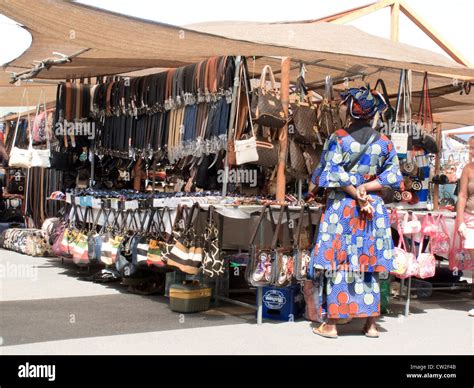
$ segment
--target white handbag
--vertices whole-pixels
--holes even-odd
[[[50,168],[50,151],[49,149],[41,150],[36,149],[32,149],[31,154],[31,167],[35,167]]]
[[[234,131],[234,146],[236,158],[236,164],[239,165],[247,163],[255,162],[259,160],[259,156],[257,150],[257,142],[252,120],[250,120],[250,123],[252,134],[251,138],[240,140],[236,140],[236,131]],[[247,97],[246,98],[247,103],[250,115],[251,110],[249,101],[247,83],[247,79],[245,70],[243,70],[245,88]],[[239,110],[239,106],[237,109]]]
[[[42,93],[43,97],[43,103],[44,111],[46,118],[45,128],[47,149],[34,149],[31,145],[31,167],[51,168],[50,157],[51,157],[50,146],[50,135],[47,117],[46,107],[46,103],[44,93]],[[40,107],[40,103],[38,103],[36,114],[38,117]],[[31,130],[30,132],[30,138],[31,136]],[[32,142],[30,139],[30,145]]]
[[[257,147],[256,138],[257,137],[253,136],[248,139],[241,140],[237,140],[234,142],[234,146],[236,158],[236,164],[239,165],[246,163],[254,162],[258,161],[259,157],[257,151]]]
[[[22,149],[18,147],[14,146],[10,152],[9,165],[10,167],[19,168],[27,168],[31,167],[32,155],[32,148],[30,147],[27,149]]]
[[[15,145],[17,139],[19,126],[21,117],[21,110],[19,110],[15,129],[15,133],[12,144],[13,145],[10,153],[9,164],[10,167],[21,168],[27,168],[31,167],[32,149],[32,141],[30,127],[30,119],[29,110],[27,115],[28,119],[28,124],[27,128],[29,141],[28,149],[22,149],[16,146]],[[26,88],[23,93],[21,104],[22,106],[26,95]],[[26,99],[26,106],[29,105],[27,97]]]
[[[403,224],[402,226],[403,234],[417,234],[421,232],[422,227],[421,223],[418,219],[415,214],[412,214],[412,218],[413,219],[409,220],[409,215],[408,211],[405,215]]]

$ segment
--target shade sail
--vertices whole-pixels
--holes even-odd
[[[365,77],[359,81],[374,84],[379,77],[385,80],[390,93],[395,93],[398,87],[399,68],[408,68],[419,72],[430,71],[430,87],[439,87],[450,83],[452,79],[434,75],[434,73],[448,74],[453,78],[474,78],[474,70],[461,65],[443,55],[368,34],[352,26],[327,23],[270,23],[224,22],[195,24],[183,27],[173,26],[123,15],[81,4],[56,0],[0,0],[0,13],[22,24],[32,35],[32,45],[21,55],[6,65],[6,70],[19,72],[31,68],[33,61],[51,57],[54,51],[69,55],[86,48],[90,50],[73,59],[71,63],[54,67],[39,74],[37,78],[50,79],[60,79],[124,73],[152,68],[169,68],[197,62],[215,55],[244,55],[250,57],[264,57],[256,60],[252,70],[257,77],[264,63],[271,63],[278,75],[280,56],[290,56],[294,62],[291,77],[294,81],[299,73],[298,61],[304,61],[308,66],[307,83],[321,84],[328,73],[335,78],[359,76]],[[9,78],[3,76],[0,80],[0,104],[5,105],[18,105],[18,90],[4,88]],[[414,73],[414,90],[421,90],[422,73]],[[37,86],[51,90],[55,87]],[[443,108],[448,109],[444,101]]]

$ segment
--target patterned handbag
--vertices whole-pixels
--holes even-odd
[[[451,247],[451,240],[444,216],[441,214],[439,214],[436,220],[437,230],[435,234],[431,236],[431,240],[430,244],[432,244],[432,249],[434,253],[441,254],[449,254]]]
[[[329,138],[331,134],[339,129],[343,128],[342,122],[340,116],[339,108],[339,104],[335,101],[334,97],[334,93],[332,83],[332,79],[331,75],[326,77],[325,95],[323,101],[319,107],[318,126],[322,134],[323,132],[325,138]]]
[[[287,123],[287,117],[283,109],[280,97],[280,93],[277,87],[271,67],[268,65],[263,68],[260,80],[260,86],[256,88],[252,91],[252,98],[251,107],[252,117],[255,122],[260,125],[272,128],[281,128]],[[270,76],[271,84],[271,89],[266,88],[266,82],[267,72]]]
[[[86,208],[84,216],[82,219],[82,229],[78,231],[73,244],[72,253],[72,259],[75,264],[79,266],[85,266],[89,265],[88,235],[88,231],[86,228],[89,211],[90,208]]]
[[[198,218],[199,204],[195,203],[192,207],[186,221],[186,227],[181,236],[176,239],[168,257],[167,265],[178,269],[185,273],[194,275],[199,273],[203,258],[202,255],[203,245],[202,236],[198,236],[196,232],[196,226],[193,222],[194,215],[196,214],[196,222]]]
[[[272,247],[276,247],[273,252],[274,261],[273,261],[271,279],[271,286],[278,287],[286,287],[292,284],[295,280],[295,269],[294,254],[296,245],[293,233],[293,226],[294,222],[291,218],[288,206],[286,205],[281,206],[279,217],[272,243]],[[288,231],[289,240],[289,244],[285,245],[279,237],[281,231],[283,214],[286,214],[286,223]]]
[[[430,278],[435,276],[436,266],[436,259],[434,255],[431,243],[429,243],[430,247],[430,253],[423,252],[424,241],[426,236],[422,234],[420,243],[419,252],[417,259],[418,267],[418,271],[415,276],[422,279]]]
[[[102,243],[102,247],[101,252],[100,261],[106,265],[113,265],[117,260],[120,248],[121,248],[123,243],[124,237],[120,232],[118,226],[118,219],[117,213],[113,208],[109,213],[105,221],[103,231],[103,235],[101,235]],[[114,221],[113,225],[109,225],[109,218],[111,214]]]
[[[269,205],[264,205],[261,211],[255,228],[252,234],[249,244],[249,264],[247,265],[245,277],[249,285],[258,287],[261,286],[268,286],[271,281],[271,270],[273,261],[272,258],[272,247],[256,245],[255,240],[265,217],[268,211],[273,227],[273,216]]]
[[[396,228],[398,232],[399,236],[399,241],[398,246],[394,248],[394,257],[393,262],[394,270],[390,273],[398,278],[405,279],[414,276],[418,273],[418,264],[414,254],[407,251],[403,231],[401,227],[400,223],[396,209],[393,209],[390,217],[391,223],[395,220],[396,224]]]
[[[155,266],[161,268],[166,267],[166,258],[163,254],[165,242],[168,239],[165,235],[165,227],[163,217],[166,212],[170,216],[169,208],[166,207],[161,210],[161,214],[159,210],[156,211],[158,222],[154,226],[154,230],[148,244],[147,261],[148,266]]]
[[[256,144],[257,148],[258,160],[254,164],[265,167],[273,167],[278,164],[279,150],[279,145],[278,141],[270,137],[257,137]],[[278,133],[275,131],[275,135]]]
[[[295,262],[295,278],[299,281],[304,281],[308,279],[308,275],[311,258],[311,250],[315,243],[315,239],[318,237],[316,232],[313,238],[308,237],[307,229],[304,234],[302,234],[304,221],[304,217],[305,211],[308,215],[309,226],[310,230],[312,225],[311,219],[312,215],[309,206],[307,205],[301,207],[296,234],[296,246],[293,254]]]
[[[219,234],[215,219],[215,211],[214,206],[210,205],[208,211],[208,222],[204,234],[204,247],[202,269],[203,275],[212,278],[217,277],[224,274],[224,262],[223,257],[219,248]]]
[[[301,141],[311,143],[322,143],[322,140],[318,130],[317,121],[317,108],[309,101],[303,101],[292,105],[293,115],[293,119],[295,130],[295,136]]]
[[[288,152],[289,162],[287,165],[287,173],[291,176],[297,179],[305,179],[308,175],[307,165],[303,150],[301,147],[294,139],[290,138],[288,142]]]

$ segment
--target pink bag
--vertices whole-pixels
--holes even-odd
[[[437,218],[436,222],[438,226],[438,230],[436,234],[431,236],[431,240],[430,244],[432,245],[432,251],[437,254],[448,254],[451,249],[451,240],[444,216],[440,214]]]
[[[393,264],[395,268],[391,273],[398,278],[403,279],[416,275],[418,272],[418,264],[414,254],[410,252],[407,252],[405,243],[404,239],[404,235],[398,218],[398,214],[394,208],[390,218],[391,224],[394,217],[396,221],[397,230],[399,235],[399,240],[398,247],[394,247],[394,257]]]
[[[428,213],[423,219],[422,224],[421,231],[424,235],[432,237],[436,235],[438,232],[439,226],[438,228],[438,223],[436,223],[431,213]],[[438,216],[438,220],[439,222],[439,218]]]
[[[417,261],[418,265],[418,271],[415,276],[419,278],[424,279],[432,277],[435,275],[436,267],[436,259],[433,253],[432,245],[433,244],[429,243],[430,247],[430,253],[423,253],[423,246],[425,238],[424,239],[425,235],[422,234]]]
[[[459,233],[455,233],[452,242],[451,247],[448,258],[449,258],[449,268],[451,271],[460,270],[474,270],[473,262],[470,255],[468,251],[464,250],[462,246],[462,239]],[[455,231],[458,227],[457,221],[455,225]],[[458,240],[457,248],[456,245],[456,240]]]
[[[416,234],[420,233],[422,226],[420,222],[414,213],[412,213],[412,218],[410,221],[409,216],[409,212],[407,212],[404,217],[402,228],[404,234]]]

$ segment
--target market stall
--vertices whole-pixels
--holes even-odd
[[[313,203],[309,209],[302,198],[308,191],[309,178],[318,164],[324,142],[337,130],[343,127],[347,116],[339,106],[338,92],[353,86],[371,86],[384,95],[390,110],[373,121],[373,127],[391,138],[401,162],[404,179],[401,189],[393,193],[392,201],[402,212],[414,209],[425,217],[438,203],[433,175],[439,174],[440,137],[442,125],[434,120],[433,113],[439,100],[431,97],[431,90],[449,85],[452,76],[473,77],[474,71],[435,54],[392,42],[383,42],[391,47],[390,54],[380,48],[382,41],[347,26],[292,25],[293,31],[309,34],[295,47],[284,37],[277,46],[276,35],[282,25],[260,25],[267,33],[264,43],[252,36],[237,41],[234,29],[227,29],[227,37],[209,34],[213,29],[193,27],[206,33],[122,17],[80,5],[54,2],[45,21],[74,9],[74,21],[67,28],[74,33],[74,39],[58,48],[63,52],[83,52],[61,65],[34,69],[35,78],[58,79],[53,123],[43,118],[47,136],[38,146],[46,157],[36,166],[61,172],[55,188],[42,186],[33,196],[45,199],[54,191],[69,192],[56,198],[67,204],[65,213],[50,229],[57,255],[70,257],[79,265],[102,264],[108,269],[106,276],[132,277],[137,273],[180,271],[192,277],[209,272],[208,278],[220,278],[226,236],[233,236],[232,227],[224,229],[224,219],[254,219],[248,215],[259,213],[259,219],[268,219],[273,233],[263,235],[260,244],[294,250],[285,260],[263,264],[262,278],[251,280],[259,270],[256,266],[247,281],[259,291],[258,301],[260,308],[262,286],[284,287],[304,280],[293,269],[307,265],[297,261],[302,256],[294,253],[310,249],[311,244],[302,244],[291,221],[295,217],[299,226],[303,225],[302,210],[308,209],[321,216],[321,204]],[[58,39],[67,27],[61,22],[53,27],[40,23],[34,33],[38,35],[30,50],[8,66],[17,69],[33,55],[45,57],[45,36]],[[14,145],[25,152],[29,147],[33,124],[21,125],[20,112],[16,118],[14,139],[19,134],[26,141]],[[1,6],[6,14],[27,24],[33,21],[17,4],[7,3]],[[343,47],[335,47],[343,41],[329,41],[330,47],[320,47],[324,39],[308,39],[316,34],[345,35]],[[102,37],[91,34],[84,22],[92,23],[105,14]],[[250,250],[247,267],[254,265],[252,254],[253,239],[248,236],[244,243],[233,247],[234,251]],[[195,209],[207,215],[209,223],[203,232],[197,232]],[[44,210],[27,209],[27,213],[39,227],[44,218]],[[124,34],[119,48],[110,38],[118,27],[131,33]],[[10,165],[20,168],[34,167],[30,162],[18,159]],[[145,75],[130,75],[128,71],[158,67]],[[275,281],[281,272],[288,281],[279,284]],[[444,107],[456,105],[457,101],[443,100]],[[45,12],[38,3],[30,5],[40,13]],[[258,34],[258,27],[246,29],[248,34]],[[258,225],[246,226],[246,231],[259,230]],[[320,224],[316,215],[307,226]],[[127,41],[133,41],[129,52],[124,52]],[[197,237],[206,247],[194,246]],[[233,300],[216,294],[216,300]],[[25,73],[13,76],[22,82]],[[155,39],[154,32],[162,33],[162,39]],[[360,66],[347,67],[357,59]],[[453,90],[464,90],[465,82]],[[291,231],[283,232],[285,223]]]

